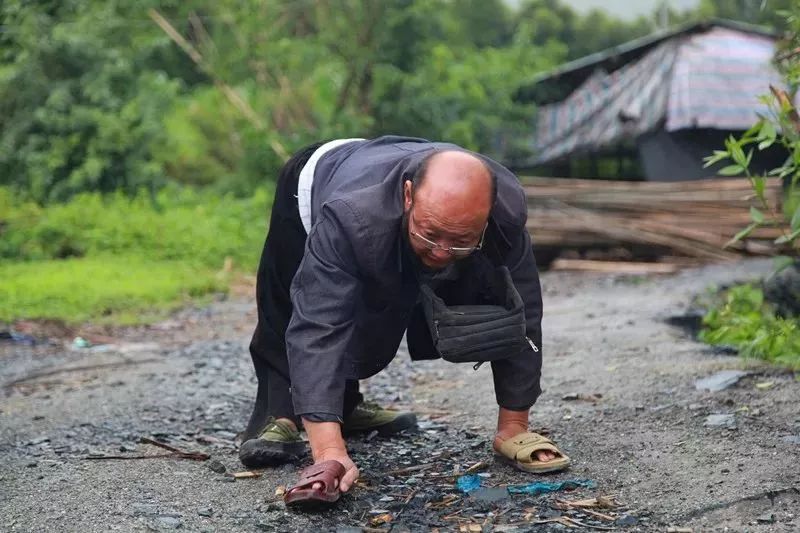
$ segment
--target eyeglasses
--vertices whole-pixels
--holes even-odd
[[[462,258],[468,256],[476,251],[481,249],[483,245],[486,230],[488,223],[483,228],[480,239],[477,245],[472,247],[446,247],[439,244],[426,238],[414,231],[410,231],[410,234],[415,237],[429,250],[436,250],[440,249],[445,251],[452,256]]]

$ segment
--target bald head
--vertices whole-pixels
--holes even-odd
[[[480,158],[464,151],[444,151],[434,153],[423,162],[413,182],[409,181],[404,184],[404,211],[408,214],[410,235],[417,239],[411,241],[414,250],[426,266],[433,268],[442,268],[455,259],[443,249],[448,248],[468,248],[476,246],[480,241],[494,201],[496,188],[494,178],[488,167]],[[426,245],[432,242],[440,246],[432,250]]]
[[[472,154],[462,151],[451,150],[431,153],[422,163],[414,179],[414,194],[420,193],[433,198],[441,198],[449,203],[455,200],[476,207],[487,202],[490,210],[496,195],[496,185],[494,177],[484,161]]]

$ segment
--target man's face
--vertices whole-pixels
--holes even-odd
[[[441,270],[461,258],[467,257],[482,240],[486,224],[486,216],[481,209],[475,210],[463,205],[452,205],[447,202],[435,201],[424,194],[426,190],[421,190],[414,194],[412,182],[408,181],[404,185],[404,198],[405,230],[412,250],[426,268],[433,270]]]

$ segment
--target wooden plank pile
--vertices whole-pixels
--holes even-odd
[[[554,250],[625,249],[632,250],[631,259],[646,249],[649,255],[673,259],[673,264],[684,263],[734,260],[744,255],[773,255],[779,252],[773,241],[786,229],[774,225],[757,229],[745,240],[725,248],[727,242],[750,223],[750,206],[759,207],[749,181],[742,178],[670,182],[640,182],[542,178],[523,178],[522,183],[528,199],[529,216],[528,225],[537,249]],[[768,182],[766,195],[771,206],[780,206],[781,196],[780,182],[776,179]]]

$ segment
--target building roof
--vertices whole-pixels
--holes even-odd
[[[629,63],[636,60],[661,43],[677,36],[706,32],[715,27],[720,27],[751,34],[775,38],[779,36],[778,32],[769,28],[726,19],[710,19],[702,21],[686,23],[675,27],[659,31],[566,63],[548,72],[537,75],[518,89],[515,96],[516,101],[541,105],[553,103],[562,100],[591,76],[597,69],[612,72]]]
[[[661,130],[669,132],[690,129],[746,130],[769,110],[759,96],[768,92],[770,85],[783,85],[783,79],[772,63],[777,39],[772,32],[754,31],[751,25],[713,23],[702,26],[696,24],[649,40],[643,44],[623,48],[623,54],[598,53],[593,61],[567,65],[540,79],[537,87],[558,81],[566,84],[556,102],[538,106],[533,137],[534,165],[559,160],[582,153],[602,151],[624,143],[637,142],[642,136]]]

